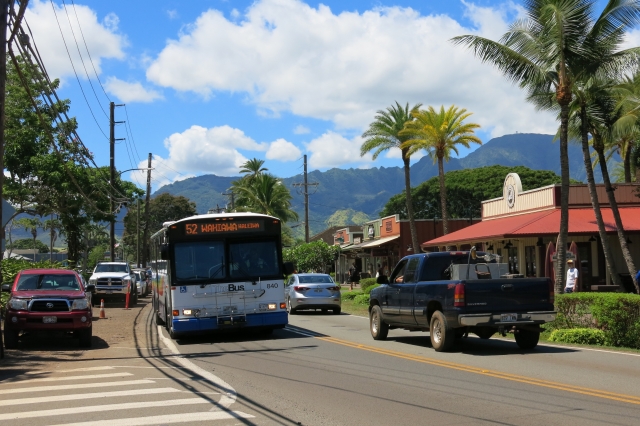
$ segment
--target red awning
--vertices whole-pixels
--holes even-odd
[[[559,231],[560,219],[560,209],[554,209],[545,211],[483,221],[457,231],[421,244],[423,246],[437,246],[451,243],[472,242],[533,236],[557,235]],[[594,212],[592,208],[569,209],[569,233],[574,235],[597,234],[598,230]],[[640,207],[621,207],[619,209],[623,225],[626,232],[640,232]],[[601,208],[607,234],[617,232],[611,208]]]

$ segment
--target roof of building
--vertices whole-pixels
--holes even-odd
[[[558,235],[560,223],[560,209],[553,209],[539,212],[535,212],[483,221],[460,230],[423,243],[422,246],[435,246],[453,243],[474,242],[496,239],[514,238],[529,236]],[[569,210],[569,234],[578,235],[598,234],[598,229],[594,211],[590,208],[575,208]],[[626,232],[640,232],[640,207],[619,207],[621,219]],[[608,233],[617,233],[617,228],[610,208],[601,208],[605,228]]]

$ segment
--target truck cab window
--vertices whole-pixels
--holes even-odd
[[[403,279],[404,283],[412,283],[417,281],[417,269],[419,265],[420,261],[419,257],[410,258],[405,271]]]
[[[396,283],[400,283],[404,282],[403,277],[405,268],[408,262],[406,259],[402,261],[394,268],[390,278],[389,283],[393,284]]]

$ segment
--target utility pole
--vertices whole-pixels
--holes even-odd
[[[137,198],[137,212],[136,233],[136,263],[138,268],[140,268],[140,236],[139,232],[140,212],[140,200],[141,199]]]
[[[142,267],[146,268],[147,264],[148,242],[149,222],[150,214],[150,203],[151,181],[152,159],[152,153],[148,153],[147,180],[147,184],[145,206],[145,219],[143,237]]]
[[[304,183],[300,184],[300,183],[293,184],[294,187],[303,187],[304,202],[305,210],[305,222],[304,220],[305,228],[305,242],[309,244],[309,208],[308,195],[309,197],[308,187],[311,186],[317,187],[320,184],[316,182],[308,183],[307,170],[307,155],[304,155]]]
[[[234,200],[235,195],[232,189],[229,189],[228,192],[223,192],[222,195],[225,196],[230,196],[231,198],[231,208],[227,210],[232,212],[235,211],[235,198]]]
[[[118,139],[115,138],[115,124],[123,123],[123,121],[115,122],[115,107],[123,105],[117,105],[113,102],[110,102],[110,184],[111,188],[109,188],[110,194],[110,213],[115,214],[115,203],[113,198],[115,185],[115,140],[123,140],[122,138]],[[115,262],[115,216],[114,216],[110,222],[110,260]]]
[[[0,0],[0,24],[2,27],[0,30],[2,40],[0,48],[0,170],[4,170],[4,161],[5,139],[4,135],[5,125],[6,88],[6,78],[7,70],[6,66],[7,60],[7,52],[8,12],[9,0]],[[5,234],[5,225],[2,219],[3,207],[2,209],[3,193],[4,173],[0,173],[0,237],[4,242]],[[4,356],[3,348],[0,348],[0,354],[3,359]],[[0,259],[3,257],[3,251],[0,255]],[[0,345],[3,343],[0,337]]]

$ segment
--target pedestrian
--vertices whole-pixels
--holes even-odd
[[[566,280],[565,293],[570,293],[574,292],[578,277],[578,269],[576,268],[572,259],[567,260],[568,267]]]
[[[383,263],[381,267],[379,263],[378,266],[378,271],[376,275],[376,283],[379,284],[386,284],[388,283],[388,279],[386,273],[386,263]]]

